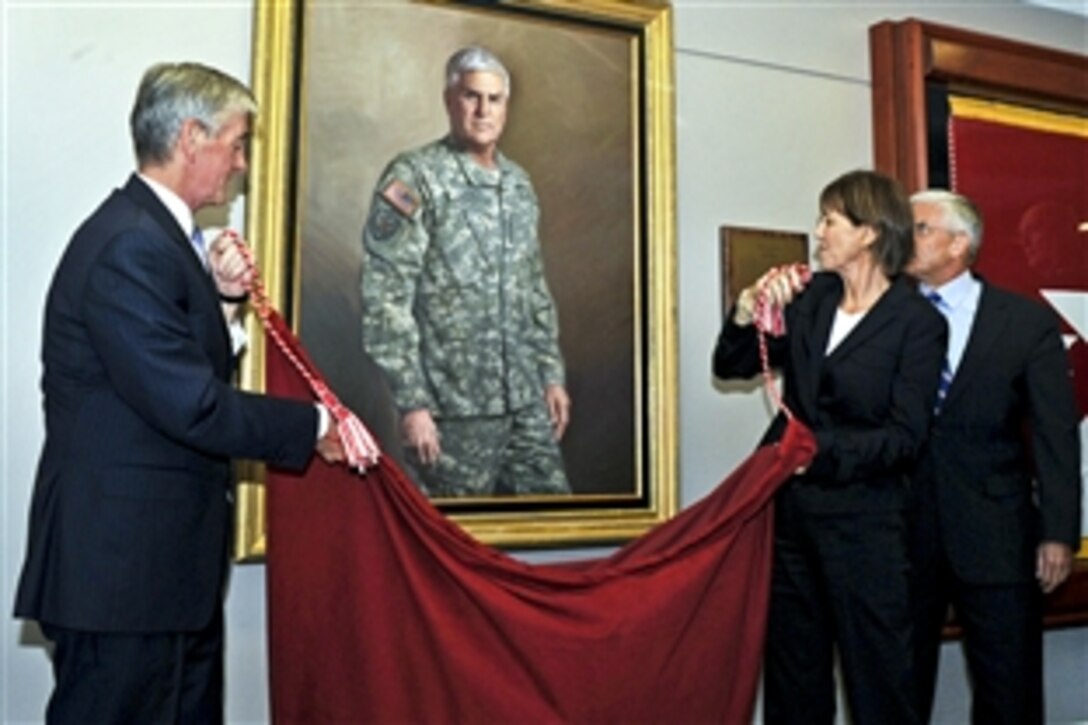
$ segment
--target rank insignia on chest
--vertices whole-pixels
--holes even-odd
[[[398,179],[391,179],[379,193],[390,205],[406,217],[412,217],[420,205],[420,201],[416,193],[402,181]]]

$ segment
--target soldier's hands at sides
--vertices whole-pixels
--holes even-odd
[[[1072,548],[1065,544],[1056,542],[1042,542],[1037,549],[1037,559],[1036,576],[1043,592],[1048,594],[1056,589],[1069,576],[1072,567],[1073,555]]]
[[[441,451],[437,427],[428,409],[416,409],[405,414],[402,421],[402,435],[404,443],[407,447],[415,449],[420,462],[426,465],[432,465],[437,462]]]
[[[558,384],[549,384],[545,391],[545,399],[549,414],[555,440],[561,440],[569,423],[571,403],[569,395],[563,386]]]

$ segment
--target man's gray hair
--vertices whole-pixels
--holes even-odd
[[[216,69],[196,63],[162,63],[153,66],[146,71],[140,83],[130,118],[130,127],[138,165],[166,162],[170,157],[183,123],[190,118],[197,120],[210,134],[215,135],[226,121],[240,114],[256,114],[258,106],[250,90],[238,80]]]
[[[982,242],[983,224],[981,213],[973,202],[965,196],[950,191],[939,189],[930,189],[914,193],[910,198],[911,203],[930,203],[938,206],[942,210],[943,222],[951,231],[965,233],[969,241],[969,253],[972,260],[976,257]]]
[[[455,52],[447,61],[445,72],[447,90],[456,87],[464,74],[475,72],[489,72],[499,75],[503,80],[506,94],[509,98],[511,91],[511,81],[509,73],[506,68],[496,55],[484,47],[474,45],[465,47]]]

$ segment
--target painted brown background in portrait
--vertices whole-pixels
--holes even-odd
[[[542,215],[540,236],[548,282],[557,304],[573,414],[562,448],[570,479],[576,494],[632,494],[639,484],[636,436],[639,425],[638,280],[637,138],[638,83],[629,35],[590,26],[574,28],[537,18],[404,3],[311,3],[306,4],[301,48],[303,88],[300,135],[296,312],[301,339],[338,394],[374,431],[388,452],[399,456],[395,415],[379,372],[361,349],[359,292],[362,232],[377,177],[396,153],[442,137],[448,128],[441,98],[445,60],[456,48],[472,43],[484,44],[502,58],[512,75],[512,96],[501,150],[529,171],[540,200]]]

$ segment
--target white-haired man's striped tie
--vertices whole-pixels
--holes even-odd
[[[952,381],[953,375],[948,359],[946,355],[943,361],[934,410],[935,413],[939,413]],[[948,307],[938,292],[932,291],[925,296],[942,314],[946,314]]]

